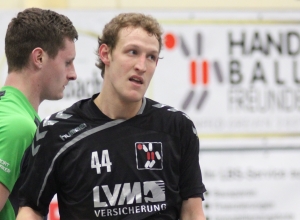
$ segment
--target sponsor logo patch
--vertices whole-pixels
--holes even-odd
[[[135,145],[136,158],[137,168],[139,170],[147,170],[145,169],[154,170],[162,170],[163,168],[163,160],[162,147],[162,143],[160,142],[136,142]]]

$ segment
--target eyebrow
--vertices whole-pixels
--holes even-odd
[[[130,43],[124,46],[126,49],[128,47],[141,48],[141,46],[137,44],[133,43]],[[150,48],[151,51],[149,52],[155,53],[159,53],[159,50],[157,49],[158,50],[154,49],[153,50]]]

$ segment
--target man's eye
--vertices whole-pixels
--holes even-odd
[[[152,55],[149,55],[149,59],[152,59],[150,60],[156,61],[157,57],[156,59],[156,56]]]
[[[134,50],[130,50],[129,53],[130,54],[134,55],[138,53]]]

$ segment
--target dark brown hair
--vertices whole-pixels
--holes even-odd
[[[159,23],[152,16],[139,13],[121,13],[115,17],[108,23],[104,27],[101,37],[98,37],[98,50],[102,44],[106,44],[110,49],[110,54],[115,48],[118,41],[118,35],[121,29],[127,27],[132,27],[136,28],[141,27],[150,34],[155,36],[157,38],[159,45],[159,51],[161,50],[162,44],[162,39],[161,37],[162,33],[162,29]],[[95,63],[97,67],[102,70],[101,73],[102,77],[104,76],[105,66],[98,56],[98,63]]]
[[[16,17],[12,19],[8,26],[5,38],[5,50],[8,66],[8,72],[20,70],[27,65],[30,53],[36,48],[39,47],[43,49],[51,58],[55,58],[59,50],[64,48],[64,41],[66,37],[74,41],[78,39],[78,34],[75,28],[69,18],[63,15],[57,13],[51,10],[45,10],[37,8],[28,8],[23,11],[18,13]]]

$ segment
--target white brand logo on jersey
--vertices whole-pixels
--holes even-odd
[[[143,170],[147,169],[152,170],[162,170],[163,168],[163,160],[162,147],[162,143],[160,142],[136,142],[135,145],[136,158],[137,168],[139,170]]]
[[[94,187],[93,191],[93,195],[94,207],[96,208],[121,205],[128,204],[135,204],[143,203],[156,202],[165,202],[165,183],[161,180],[157,181],[147,181],[142,183],[138,182],[133,182],[132,189],[130,183],[119,184],[115,184],[114,188],[112,188],[107,185],[98,186]],[[104,199],[100,197],[104,195]],[[110,191],[111,188],[114,191]]]
[[[76,133],[86,128],[88,126],[84,123],[81,124],[77,127],[71,130],[66,134],[62,135],[59,135],[60,138],[64,141],[69,138],[71,137]]]

